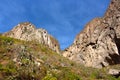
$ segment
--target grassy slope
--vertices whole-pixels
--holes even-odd
[[[114,78],[106,74],[106,73],[108,70],[108,68],[101,69],[87,68],[83,66],[68,60],[60,55],[56,53],[50,49],[46,46],[39,44],[38,45],[35,41],[27,42],[23,41],[7,37],[0,36],[0,80],[37,80],[118,80]],[[112,67],[116,68],[114,67],[118,68],[118,66]]]

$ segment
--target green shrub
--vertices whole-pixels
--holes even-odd
[[[120,80],[120,78],[116,78],[113,76],[109,76],[111,75],[107,76],[108,80]]]
[[[71,66],[74,66],[74,62],[71,62]]]
[[[57,80],[57,78],[52,76],[53,75],[49,74],[45,76],[42,80]]]
[[[0,66],[0,72],[3,68],[2,64],[1,63]]]
[[[66,80],[81,80],[79,76],[71,72],[66,72],[65,77]]]
[[[53,73],[55,77],[59,80],[81,80],[80,76],[75,73],[71,71],[71,69],[63,67],[59,68],[61,71],[58,73]]]
[[[5,45],[9,45],[13,44],[14,40],[13,38],[8,37],[0,36],[0,42]]]

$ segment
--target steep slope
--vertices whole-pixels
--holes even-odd
[[[60,49],[59,48],[59,44],[57,40],[50,35],[49,35],[45,29],[36,29],[34,25],[28,22],[24,22],[26,23],[21,23],[19,24],[15,27],[9,32],[2,34],[5,36],[6,36],[18,39],[28,41],[35,41],[39,43],[44,44],[50,48],[58,53],[59,53]]]
[[[53,51],[48,47],[42,44],[39,44],[35,42],[31,41],[24,41],[8,37],[0,36],[0,80],[118,80],[113,77],[107,74],[108,71],[110,67],[106,69],[101,69],[87,68],[81,65],[77,64],[72,61],[70,61],[57,53]],[[115,67],[119,69],[119,65]],[[114,66],[113,68],[115,68]]]
[[[96,18],[87,24],[83,31],[80,32],[76,37],[73,44],[63,52],[63,56],[69,58],[69,59],[77,62],[86,66],[90,66],[98,68],[104,67],[109,65],[118,64],[120,63],[120,32],[119,34],[120,28],[120,0],[112,0],[110,5],[108,9],[103,18]]]

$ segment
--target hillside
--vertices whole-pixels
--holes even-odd
[[[29,22],[24,22],[22,23],[21,23],[16,26],[11,30],[10,31],[3,34],[5,36],[14,38],[27,41],[33,41],[33,40],[39,43],[43,44],[47,46],[58,53],[60,52],[59,44],[57,40],[49,34],[48,33],[45,29],[39,28],[38,29],[35,27],[36,26]]]
[[[104,16],[100,18],[96,18],[89,22],[85,27],[76,37],[72,45],[63,51],[60,50],[60,47],[58,41],[53,37],[44,29],[40,28],[41,29],[37,29],[32,23],[27,22],[21,23],[16,26],[11,30],[5,33],[0,34],[0,80],[120,80],[120,32],[119,34],[120,26],[120,0],[111,0],[111,2]]]
[[[72,61],[70,61],[67,59],[66,59],[46,46],[41,44],[37,44],[36,42],[32,41],[24,41],[8,37],[6,37],[0,36],[0,80],[114,80],[116,79],[109,75],[108,76],[107,72],[110,67],[108,68],[100,69],[96,69],[88,67],[88,68],[78,64]],[[119,68],[119,64],[118,66],[115,68]]]

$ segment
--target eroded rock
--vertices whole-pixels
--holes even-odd
[[[41,29],[36,29],[34,25],[28,22],[24,22],[26,23],[21,23],[16,26],[9,32],[4,33],[3,35],[6,36],[19,39],[21,40],[30,41],[35,41],[39,43],[44,44],[50,48],[58,53],[59,53],[60,49],[59,50],[59,45],[58,41],[49,34],[48,33],[45,29],[39,28]]]
[[[110,65],[119,64],[120,62],[120,29],[120,0],[112,0],[110,5],[104,17],[100,18],[96,18],[92,20],[92,21],[87,24],[83,31],[80,32],[76,37],[74,41],[73,45],[68,48],[63,52],[63,56],[69,58],[69,59],[77,62],[86,66],[92,66],[90,67],[101,68]]]

